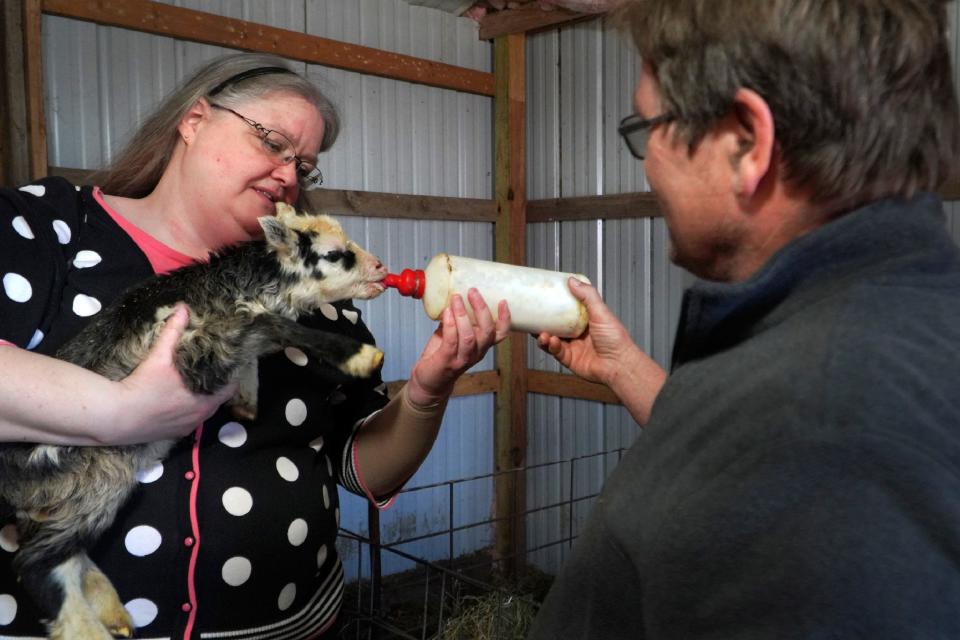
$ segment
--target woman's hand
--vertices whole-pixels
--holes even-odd
[[[575,339],[565,340],[544,332],[536,336],[538,347],[551,355],[574,373],[587,380],[604,384],[611,388],[641,425],[647,422],[654,401],[666,379],[666,372],[634,343],[627,330],[604,303],[596,289],[571,277],[568,284],[573,295],[584,304],[588,312],[589,323],[585,332]]]
[[[138,443],[187,436],[215,412],[221,404],[233,395],[237,386],[232,384],[210,395],[193,393],[185,385],[175,366],[175,346],[188,324],[189,312],[185,304],[179,303],[166,321],[148,355],[128,377],[119,382],[121,415],[117,415],[118,432],[112,435],[113,444]]]
[[[222,402],[233,394],[233,385],[212,395],[194,394],[186,387],[174,364],[175,347],[187,324],[188,312],[184,305],[179,304],[159,334],[147,358],[124,380],[114,381],[71,363],[11,346],[0,348],[0,399],[0,441],[87,446],[135,444],[187,435],[213,413]]]
[[[457,379],[468,369],[482,359],[491,346],[502,341],[509,333],[510,315],[507,303],[503,300],[499,306],[496,322],[483,299],[476,289],[470,289],[467,295],[476,319],[476,327],[471,323],[463,299],[458,295],[453,296],[450,306],[442,312],[440,323],[412,370],[407,387],[408,398],[413,404],[425,407],[442,402],[449,396]]]

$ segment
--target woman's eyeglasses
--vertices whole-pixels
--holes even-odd
[[[230,108],[214,103],[210,103],[213,108],[229,112],[241,119],[255,130],[261,141],[263,151],[279,165],[294,163],[299,185],[305,191],[313,190],[321,186],[323,181],[322,173],[313,163],[303,160],[294,154],[295,146],[286,136],[277,131],[268,129],[259,123],[242,115]]]
[[[647,143],[652,129],[657,125],[674,120],[675,116],[668,112],[649,119],[643,119],[639,114],[633,114],[622,119],[618,128],[619,132],[631,153],[635,158],[643,160],[645,156]]]

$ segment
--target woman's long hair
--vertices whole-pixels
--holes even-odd
[[[90,183],[98,185],[108,194],[132,198],[143,198],[153,191],[170,161],[179,138],[178,124],[183,116],[199,99],[207,96],[214,87],[227,82],[217,94],[217,101],[229,105],[236,105],[274,93],[284,93],[297,95],[314,105],[324,122],[324,132],[320,152],[328,149],[339,135],[340,123],[337,109],[318,87],[298,73],[272,73],[257,75],[230,83],[230,79],[249,70],[270,67],[289,67],[283,59],[273,55],[256,53],[238,53],[218,58],[202,67],[185,83],[165,98],[129,139],[125,146],[107,166],[92,174]]]

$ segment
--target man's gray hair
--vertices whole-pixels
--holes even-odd
[[[763,97],[772,110],[785,178],[790,184],[811,190],[816,201],[852,206],[887,196],[909,196],[920,190],[935,190],[951,175],[960,143],[960,125],[946,32],[946,0],[626,0],[618,10],[617,20],[630,32],[645,62],[653,68],[664,108],[676,116],[673,132],[692,149],[714,123],[730,112],[737,89],[749,88]]]

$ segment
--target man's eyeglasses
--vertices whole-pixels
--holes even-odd
[[[254,128],[261,141],[263,151],[279,165],[285,165],[294,162],[299,185],[303,190],[308,191],[320,187],[323,181],[322,173],[315,165],[300,158],[294,154],[295,146],[286,136],[277,131],[268,129],[259,123],[242,115],[230,108],[210,102],[211,107],[232,113]]]
[[[636,159],[644,160],[647,144],[652,128],[660,124],[674,120],[675,116],[668,112],[649,119],[644,119],[636,113],[622,119],[618,128],[619,132],[631,153]]]

